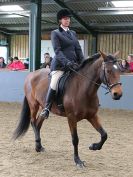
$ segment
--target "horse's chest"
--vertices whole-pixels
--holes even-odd
[[[96,105],[95,107],[87,106],[81,107],[83,106],[77,107],[79,106],[75,107],[73,111],[74,111],[75,116],[80,120],[85,119],[89,119],[93,117],[94,117],[94,114],[95,116],[98,110],[98,108]]]

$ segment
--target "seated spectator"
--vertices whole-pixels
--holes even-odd
[[[8,58],[8,63],[6,67],[8,68],[8,64],[9,65],[13,62],[13,58],[11,57]]]
[[[23,63],[17,58],[19,57],[14,57],[13,60],[14,61],[10,64],[9,64],[7,68],[15,71],[20,70],[26,69],[25,68],[25,67]]]
[[[133,62],[130,62],[129,64],[130,72],[133,72]]]
[[[42,68],[50,68],[51,60],[52,62],[52,56],[51,58],[49,53],[45,53],[44,56],[44,63],[41,63],[43,64],[39,67]]]
[[[129,64],[127,60],[126,59],[122,59],[119,65],[120,65],[121,71],[124,72],[129,72],[130,71],[129,68]]]
[[[25,69],[29,69],[29,58],[26,58],[24,61]]]
[[[0,68],[5,68],[6,66],[6,64],[3,57],[0,57]]]
[[[129,68],[130,72],[133,72],[133,54],[129,54],[128,56],[128,60],[127,58],[129,64]]]

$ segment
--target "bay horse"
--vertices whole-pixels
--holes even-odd
[[[90,61],[89,59],[84,60],[78,71],[72,72],[70,77],[66,82],[64,95],[63,99],[64,111],[60,110],[55,101],[52,106],[51,112],[60,116],[68,117],[67,118],[72,138],[72,142],[74,147],[74,160],[76,164],[81,167],[84,167],[84,162],[80,159],[78,151],[78,146],[79,140],[77,130],[77,123],[83,119],[85,119],[90,122],[95,129],[100,133],[101,137],[100,142],[91,144],[89,148],[91,150],[100,150],[107,139],[107,133],[102,126],[100,122],[99,117],[97,114],[99,106],[99,102],[97,93],[98,89],[102,83],[105,84],[106,88],[111,95],[113,100],[119,100],[122,95],[122,87],[120,81],[120,71],[117,65],[116,55],[118,54],[117,52],[113,55],[107,55],[101,51],[98,59],[94,61]],[[35,148],[37,152],[44,151],[44,149],[41,143],[40,132],[41,127],[44,120],[39,117],[38,114],[39,109],[43,109],[45,105],[45,98],[47,91],[49,82],[48,79],[48,75],[50,71],[49,69],[42,69],[30,73],[27,77],[24,85],[25,97],[23,103],[20,119],[18,123],[17,127],[13,135],[14,140],[15,140],[23,135],[27,132],[30,122],[32,126],[35,134]]]

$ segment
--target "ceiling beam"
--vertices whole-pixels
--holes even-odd
[[[52,0],[42,0],[42,4],[57,4]]]
[[[133,7],[98,7],[98,11],[132,11],[133,9]]]
[[[21,27],[19,28],[24,27],[29,27],[29,22],[25,23],[27,22],[23,23],[22,22],[18,24],[14,23],[16,24],[6,24],[8,23],[4,24],[4,23],[0,25],[0,27],[4,28],[8,28],[9,26],[9,28],[14,27],[16,28]],[[47,23],[48,24],[50,24],[46,26],[46,22],[45,20],[43,24],[42,22],[42,27],[48,28],[51,27],[55,27],[53,28],[57,27],[57,24],[49,22],[48,20]],[[78,23],[73,23],[73,26],[71,27],[79,27],[80,29],[80,27]]]
[[[64,0],[65,3],[82,3],[95,2],[107,2],[116,1],[120,1],[120,0]],[[126,0],[122,0],[121,1],[125,1]],[[129,0],[127,1],[131,1],[133,0]]]
[[[91,12],[92,11],[86,12],[82,11],[78,11],[76,14],[80,17],[84,17],[95,16],[111,16],[115,15],[113,16],[118,15],[132,15],[133,13],[133,11],[97,11],[93,12],[95,11]],[[55,18],[56,17],[56,13],[52,13],[50,12],[48,13],[42,13],[42,18]]]
[[[133,13],[133,11],[100,11],[90,12],[92,11],[86,12],[82,11],[78,11],[76,14],[81,17],[96,16],[107,16],[112,15],[110,16],[117,15],[132,15]],[[0,18],[11,18],[15,16],[15,18],[24,17],[22,16],[27,17],[29,17],[29,11],[24,11],[26,12],[21,13],[23,12],[19,13],[21,12],[0,12],[0,16],[1,14]],[[52,13],[50,12],[48,13],[42,13],[42,18],[54,18],[56,17],[56,13]]]
[[[23,1],[17,0],[19,1],[10,2],[12,1],[5,2],[7,1],[3,2],[0,2],[0,6],[3,5],[1,6],[6,5],[30,5],[32,3],[29,1],[25,1],[21,0]]]
[[[13,13],[18,14],[24,14],[22,15],[26,14],[29,14],[31,12],[28,10],[25,10],[21,11],[0,11],[0,14],[15,14]]]
[[[116,32],[116,34],[121,33],[133,33],[133,29],[118,29],[114,28],[116,29],[112,29],[108,28],[110,29],[99,29],[96,31],[100,34],[101,33],[107,33],[107,34],[111,33],[115,34]]]
[[[95,34],[94,29],[93,31],[87,23],[86,25],[86,22],[81,19],[77,14],[72,11],[72,9],[71,9],[65,4],[63,4],[65,3],[60,0],[54,0],[60,7],[64,8],[68,8],[71,12],[71,13],[78,23],[84,27],[87,32],[92,34],[93,36]]]
[[[120,22],[116,23],[92,23],[89,25],[93,28],[99,28],[114,27],[133,27],[133,22]],[[27,27],[30,25],[27,23],[20,23],[22,24],[18,23],[20,24],[1,24],[1,26],[2,28],[7,27],[11,28],[12,27],[16,27],[14,28],[21,27],[19,28],[23,27]],[[80,26],[76,23],[73,23],[73,27],[78,27]],[[50,24],[50,27],[54,27],[57,25],[53,24]],[[45,27],[47,25],[43,25],[43,24],[41,25]],[[49,29],[49,26],[48,27]]]
[[[28,30],[22,30],[24,31],[20,30],[16,31],[18,30],[9,30],[7,31],[6,29],[4,30],[0,28],[0,33],[2,33],[8,35],[19,34],[23,35],[21,34],[27,34],[28,36],[29,32]]]
[[[14,28],[21,27],[19,28],[24,27],[29,27],[29,24],[27,23],[20,23],[22,24],[18,23],[20,24],[1,24],[0,27],[5,28],[9,28],[7,27],[11,28],[9,27],[16,27]]]
[[[119,22],[117,23],[100,23],[98,24],[94,23],[90,24],[91,27],[96,28],[100,28],[113,27],[133,27],[133,22]]]
[[[11,2],[12,1],[6,2],[0,2],[0,5],[21,5],[26,6],[24,5],[28,6],[26,5],[31,5],[31,4],[30,0],[28,1],[20,0],[22,1],[18,0],[17,1]],[[57,4],[52,0],[42,0],[42,4]]]
[[[93,12],[89,11],[91,12],[79,12],[77,13],[78,15],[83,17],[86,16],[86,17],[89,16],[100,16],[98,15],[103,16],[105,15],[106,16],[112,15],[110,16],[117,15],[132,15],[133,13],[133,11],[97,11]]]

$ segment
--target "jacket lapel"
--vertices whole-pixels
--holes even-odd
[[[73,40],[71,31],[69,29],[69,33],[68,33],[65,31],[60,27],[59,26],[59,31],[66,37],[72,40]]]

